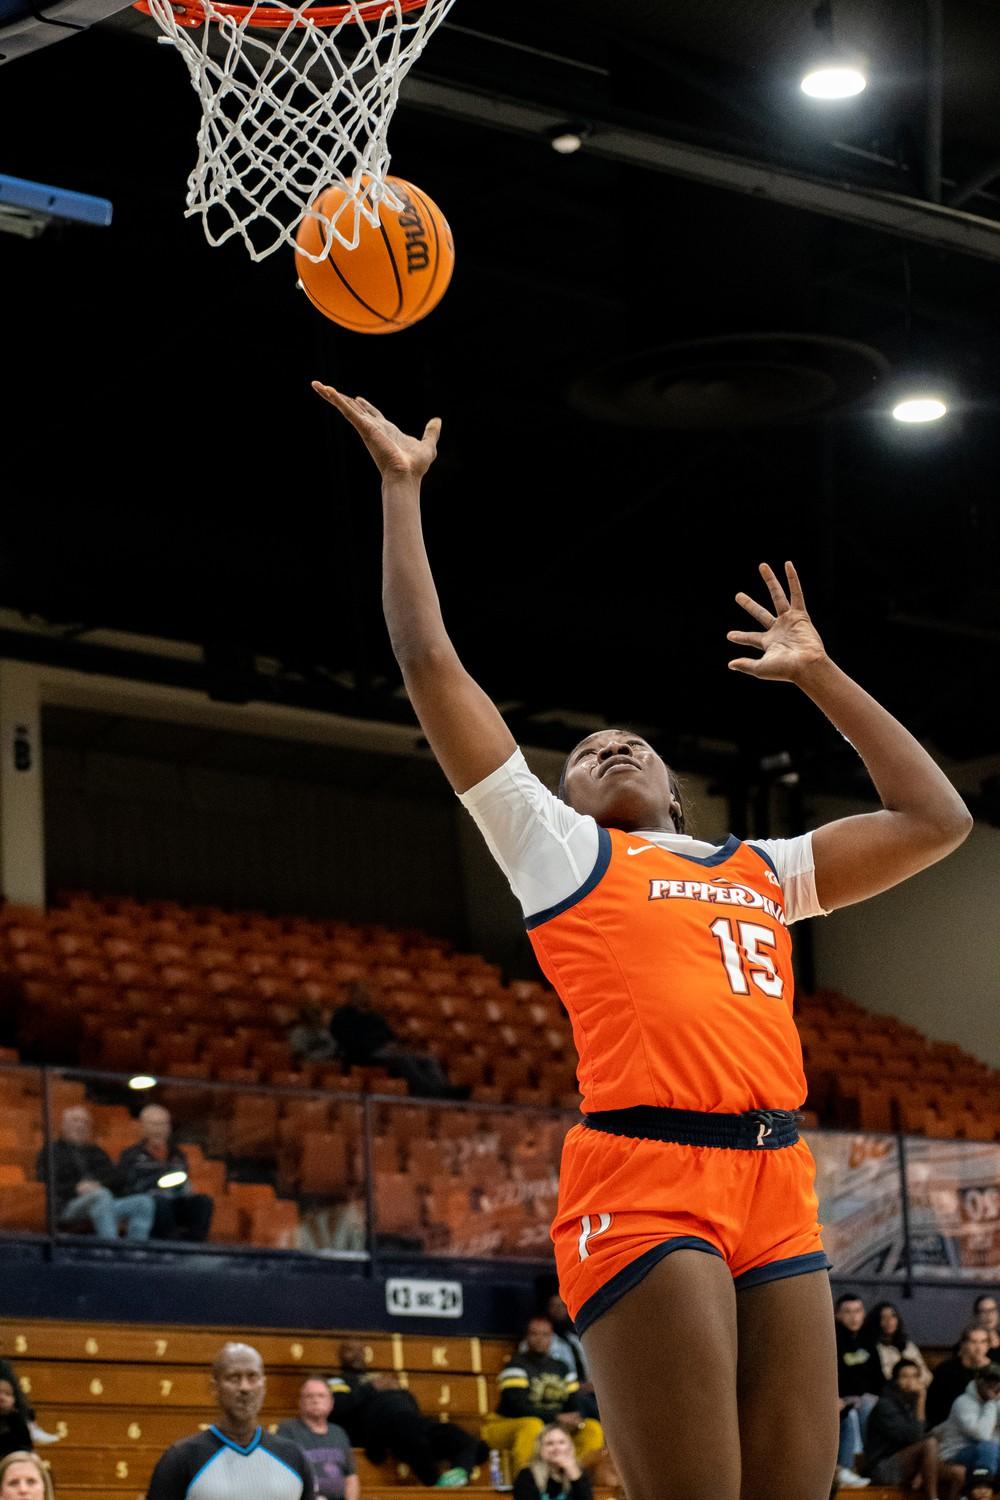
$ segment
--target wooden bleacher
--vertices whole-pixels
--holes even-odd
[[[215,1412],[209,1381],[211,1362],[223,1343],[234,1338],[251,1344],[261,1352],[269,1380],[262,1420],[271,1430],[284,1418],[296,1414],[300,1382],[310,1373],[329,1374],[337,1368],[340,1340],[357,1334],[140,1325],[1,1319],[0,1355],[12,1361],[43,1426],[60,1436],[60,1442],[39,1450],[53,1475],[58,1496],[76,1500],[141,1497],[163,1448],[209,1424]],[[366,1360],[372,1370],[394,1371],[428,1414],[435,1412],[474,1431],[496,1400],[494,1380],[510,1352],[509,1340],[400,1334],[364,1336]],[[356,1449],[363,1500],[411,1500],[417,1484],[403,1465],[374,1466]],[[903,1490],[869,1486],[867,1500],[900,1500]],[[465,1492],[471,1495],[492,1493],[483,1472]],[[621,1492],[595,1483],[595,1500],[612,1500]]]
[[[260,1350],[269,1380],[262,1422],[272,1430],[283,1418],[296,1414],[300,1382],[310,1373],[329,1374],[337,1368],[340,1339],[358,1334],[192,1328],[162,1325],[129,1325],[0,1319],[0,1355],[11,1360],[43,1426],[61,1440],[39,1451],[51,1470],[58,1495],[73,1500],[106,1500],[107,1495],[134,1497],[143,1493],[157,1459],[167,1445],[208,1425],[215,1412],[209,1381],[210,1364],[224,1341],[236,1338]],[[379,1334],[366,1338],[366,1361],[372,1370],[394,1371],[428,1414],[435,1412],[475,1431],[496,1398],[493,1380],[510,1352],[509,1340]],[[373,1466],[359,1449],[355,1454],[364,1500],[411,1500],[416,1483],[402,1465]],[[491,1493],[483,1473],[466,1493]],[[594,1500],[611,1500],[614,1490],[597,1487]]]

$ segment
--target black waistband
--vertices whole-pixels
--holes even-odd
[[[591,1129],[620,1136],[681,1144],[738,1149],[778,1149],[794,1144],[799,1138],[798,1126],[801,1116],[798,1112],[778,1110],[756,1110],[733,1114],[693,1111],[651,1106],[637,1106],[584,1115],[583,1123]]]

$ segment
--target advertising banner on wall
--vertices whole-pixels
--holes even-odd
[[[889,1278],[905,1274],[905,1244],[899,1152],[895,1136],[808,1131],[804,1134],[817,1163],[816,1181],[824,1243],[836,1276],[867,1275]]]
[[[1000,1143],[908,1137],[905,1144],[913,1276],[925,1279],[966,1279],[979,1282],[1000,1280]]]

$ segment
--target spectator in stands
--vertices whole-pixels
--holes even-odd
[[[63,1111],[60,1136],[52,1145],[53,1180],[49,1185],[55,1199],[56,1220],[60,1226],[89,1223],[98,1236],[105,1239],[117,1239],[119,1225],[124,1224],[127,1239],[148,1240],[156,1211],[153,1197],[145,1192],[119,1197],[111,1190],[119,1185],[117,1171],[109,1156],[93,1142],[91,1116],[84,1106],[73,1106]],[[37,1159],[36,1174],[41,1181],[48,1182],[48,1153],[44,1146]]]
[[[546,1306],[546,1315],[553,1327],[553,1335],[548,1352],[554,1357],[562,1360],[581,1382],[581,1390],[586,1382],[589,1387],[587,1363],[581,1340],[577,1334],[565,1303],[559,1294],[555,1293],[550,1297]]]
[[[939,1364],[934,1371],[927,1397],[927,1423],[930,1430],[947,1418],[957,1397],[964,1393],[978,1370],[989,1364],[989,1332],[979,1324],[970,1324],[963,1330],[957,1354]]]
[[[8,1455],[0,1461],[0,1500],[54,1500],[53,1484],[49,1472],[34,1452],[18,1451]]]
[[[18,1412],[15,1387],[12,1381],[0,1377],[0,1457],[19,1451],[31,1450],[33,1446],[28,1423],[24,1416]]]
[[[558,1425],[570,1436],[577,1457],[581,1462],[604,1447],[604,1435],[600,1423],[581,1409],[578,1378],[563,1361],[551,1356],[553,1325],[547,1317],[535,1317],[527,1325],[524,1353],[518,1350],[498,1378],[500,1397],[496,1413],[487,1418],[483,1425],[483,1437],[490,1448],[510,1451],[512,1472],[516,1474],[529,1465],[537,1441],[546,1425]]]
[[[188,1161],[183,1151],[173,1138],[171,1116],[162,1105],[151,1103],[140,1112],[139,1121],[143,1136],[137,1144],[123,1151],[119,1160],[119,1169],[126,1193],[151,1195],[156,1206],[152,1237],[158,1239],[183,1239],[198,1242],[207,1240],[214,1207],[212,1196],[194,1192],[190,1186]]]
[[[59,1435],[46,1431],[36,1420],[35,1413],[25,1396],[13,1367],[4,1359],[0,1358],[0,1381],[8,1382],[14,1394],[14,1411],[27,1425],[31,1440],[27,1447],[35,1447],[60,1441]]]
[[[971,1472],[979,1468],[987,1470],[995,1477],[1000,1470],[1000,1365],[989,1363],[978,1370],[974,1379],[969,1382],[966,1391],[956,1399],[947,1418],[936,1430],[942,1458]]]
[[[871,1309],[865,1318],[861,1332],[861,1341],[877,1355],[883,1378],[889,1381],[900,1359],[905,1358],[918,1366],[924,1386],[929,1386],[932,1376],[918,1347],[909,1337],[897,1308],[890,1302],[880,1302]]]
[[[401,1044],[385,1016],[375,1009],[370,993],[361,981],[353,981],[348,988],[346,1001],[334,1011],[330,1023],[330,1031],[340,1054],[352,1066],[384,1065],[393,1074],[405,1078],[411,1094],[423,1097],[451,1097],[456,1091],[452,1090],[438,1060],[432,1055],[406,1050]]]
[[[973,1306],[973,1320],[976,1324],[985,1328],[989,1336],[989,1357],[992,1363],[1000,1363],[1000,1307],[995,1293],[983,1293],[976,1297]]]
[[[848,1291],[838,1298],[835,1307],[840,1432],[836,1477],[838,1488],[864,1488],[869,1483],[854,1471],[855,1456],[864,1448],[865,1426],[884,1384],[878,1357],[863,1341],[861,1332],[865,1317],[864,1301],[856,1294]]]
[[[994,1477],[988,1469],[976,1468],[970,1476],[966,1493],[968,1500],[994,1500]]]
[[[421,1483],[428,1486],[459,1487],[468,1484],[471,1473],[488,1455],[488,1446],[454,1423],[442,1422],[421,1413],[414,1397],[402,1388],[394,1374],[367,1372],[364,1344],[359,1340],[345,1340],[340,1347],[341,1369],[329,1381],[339,1419],[354,1444],[363,1446],[371,1462],[381,1464],[388,1455],[408,1465]]]
[[[512,1500],[544,1500],[548,1497],[556,1497],[560,1500],[592,1500],[592,1488],[587,1474],[582,1470],[571,1439],[562,1427],[554,1423],[545,1427],[535,1443],[530,1464],[515,1475]]]
[[[306,1379],[300,1388],[299,1417],[281,1422],[276,1434],[294,1443],[304,1452],[312,1468],[316,1494],[326,1500],[360,1500],[360,1481],[356,1473],[350,1438],[344,1429],[330,1420],[334,1398],[327,1383],[322,1377],[314,1376]]]
[[[205,1430],[172,1445],[158,1460],[146,1492],[146,1500],[279,1500],[314,1500],[315,1493],[311,1467],[303,1452],[293,1443],[265,1432],[258,1423],[258,1415],[266,1393],[266,1378],[261,1356],[253,1347],[233,1342],[223,1346],[212,1365],[212,1389],[218,1405],[217,1420]]]
[[[288,1042],[293,1058],[308,1062],[317,1062],[335,1058],[338,1054],[338,1047],[330,1031],[330,1014],[318,1003],[308,1003],[301,1007],[297,1024],[288,1031]]]
[[[876,1484],[911,1488],[918,1475],[925,1500],[958,1500],[965,1474],[963,1468],[942,1462],[937,1437],[925,1435],[925,1409],[926,1391],[920,1366],[913,1360],[902,1358],[897,1361],[890,1380],[869,1418],[866,1436],[866,1457],[869,1476]]]

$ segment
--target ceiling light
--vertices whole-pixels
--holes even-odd
[[[840,63],[824,63],[810,69],[801,80],[801,89],[809,97],[828,100],[842,99],[857,96],[867,87],[867,80],[864,74],[858,67]]]
[[[128,1085],[130,1089],[138,1091],[145,1090],[155,1087],[157,1082],[156,1078],[149,1075],[134,1075],[129,1081]]]
[[[547,136],[551,148],[559,154],[570,155],[579,151],[591,132],[591,126],[582,122],[575,121],[561,123],[549,129]]]
[[[892,416],[899,422],[913,424],[933,422],[944,416],[948,409],[946,403],[937,396],[922,395],[907,397],[897,402],[892,409]]]

